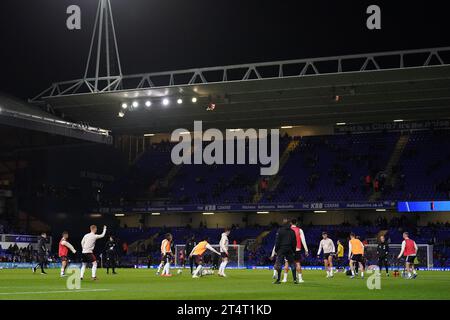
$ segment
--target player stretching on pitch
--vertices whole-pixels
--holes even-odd
[[[158,267],[157,274],[158,276],[162,268],[163,270],[161,276],[167,277],[171,277],[170,270],[170,263],[173,256],[172,249],[171,251],[172,246],[173,236],[169,233],[165,235],[165,239],[162,241],[161,246],[161,255],[162,257],[160,265]]]
[[[350,234],[349,248],[349,252],[348,256],[350,263],[350,267],[352,275],[351,278],[353,279],[355,276],[355,263],[358,263],[361,271],[361,278],[364,278],[364,274],[365,268],[363,259],[364,255],[364,246],[362,242],[358,239],[356,237],[354,233]]]
[[[189,256],[189,258],[193,258],[195,262],[196,266],[196,270],[193,273],[192,278],[198,278],[202,275],[201,271],[202,273],[203,256],[206,251],[209,250],[215,253],[220,256],[221,254],[214,249],[209,243],[208,244],[209,239],[208,237],[202,241],[197,244],[193,249]]]
[[[418,249],[417,244],[413,240],[409,238],[409,233],[404,231],[403,236],[404,240],[402,243],[401,251],[398,257],[399,260],[402,256],[405,256],[405,266],[406,270],[408,273],[408,279],[414,279],[417,277],[417,273],[414,265],[414,261],[416,257]]]
[[[69,249],[75,255],[76,251],[72,245],[67,241],[69,236],[68,232],[64,231],[62,234],[62,238],[59,243],[58,254],[62,264],[60,275],[62,277],[66,276],[65,275],[65,271],[68,265],[68,253]]]
[[[83,280],[86,267],[88,263],[92,263],[92,280],[97,280],[96,276],[97,266],[97,260],[93,252],[95,247],[96,241],[99,239],[103,238],[106,234],[107,227],[104,225],[102,234],[97,235],[97,226],[91,224],[90,229],[90,233],[86,234],[83,238],[81,242],[82,248],[82,263],[80,279]]]
[[[228,237],[230,233],[230,229],[226,228],[222,234],[221,239],[219,243],[220,249],[220,254],[222,258],[222,262],[219,267],[218,276],[222,277],[226,277],[225,270],[226,267],[228,263],[228,251],[229,241]]]
[[[323,239],[320,241],[319,248],[317,254],[318,258],[320,258],[320,255],[323,249],[323,260],[325,268],[327,274],[326,278],[332,278],[333,276],[333,255],[335,252],[335,246],[333,242],[328,236],[327,232],[323,232],[322,235]]]

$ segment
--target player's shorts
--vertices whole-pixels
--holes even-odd
[[[166,263],[167,263],[172,261],[172,255],[168,253],[167,253],[163,255],[162,256],[162,260],[160,260]]]
[[[97,261],[96,256],[92,253],[83,253],[82,256],[82,262],[85,263],[92,263]]]
[[[303,257],[301,253],[301,251],[295,251],[294,256],[294,262],[297,263],[301,263],[303,259]]]
[[[68,261],[68,257],[66,256],[61,256],[59,257],[61,261]]]
[[[277,253],[277,257],[276,260],[275,265],[280,266],[284,265],[286,261],[290,264],[292,264],[294,261],[294,253],[291,249],[287,248],[281,248],[275,253]]]
[[[192,257],[194,262],[196,263],[194,264],[198,264],[197,265],[202,263],[203,261],[203,256],[199,255],[193,255]]]
[[[405,260],[407,263],[411,263],[413,264],[416,257],[416,255],[408,255],[410,256],[406,256]]]
[[[365,263],[363,262],[363,258],[362,254],[354,254],[351,256],[351,260],[354,261],[361,263]]]
[[[221,257],[224,258],[228,258],[228,254],[224,252],[221,252]]]
[[[326,260],[328,260],[330,256],[333,257],[333,253],[324,253],[323,255],[323,259]]]

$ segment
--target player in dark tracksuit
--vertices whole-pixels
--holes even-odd
[[[34,274],[39,266],[41,269],[41,274],[46,274],[44,267],[46,264],[48,251],[47,244],[47,237],[46,233],[42,233],[38,240],[37,250],[38,256],[38,264],[32,268]]]
[[[378,265],[381,272],[384,264],[384,266],[386,271],[386,275],[389,276],[389,266],[388,262],[389,250],[389,244],[385,241],[385,237],[381,235],[377,248],[378,261]]]
[[[116,266],[116,263],[118,256],[117,244],[112,236],[110,236],[109,240],[106,244],[105,249],[106,262],[107,274],[109,274],[109,270],[111,267],[112,271],[112,274],[116,274],[115,270]]]
[[[190,257],[190,254],[195,246],[196,246],[195,237],[193,234],[187,241],[185,245],[185,254],[184,252],[185,262],[189,256],[189,262],[191,273],[191,274],[193,273],[194,261],[193,257]]]
[[[289,220],[285,219],[283,222],[283,226],[279,228],[278,233],[277,231],[275,246],[272,255],[272,259],[275,255],[277,256],[274,268],[277,270],[277,279],[273,284],[280,284],[281,270],[286,260],[289,264],[293,275],[294,283],[297,284],[296,267],[294,261],[294,255],[296,248],[297,243],[296,238],[295,232],[290,228]]]

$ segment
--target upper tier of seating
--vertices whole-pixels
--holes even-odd
[[[420,131],[405,133],[408,137],[407,143],[397,163],[392,163],[392,176],[386,176],[388,164],[396,148],[401,134],[385,132],[381,133],[346,134],[323,136],[293,137],[282,137],[280,145],[281,156],[291,141],[298,140],[298,145],[282,165],[276,178],[277,184],[261,187],[260,165],[204,165],[182,165],[176,171],[170,159],[170,154],[173,144],[166,142],[155,144],[137,159],[127,176],[122,178],[114,187],[128,200],[145,199],[149,201],[160,199],[169,203],[186,204],[251,203],[256,199],[263,203],[289,202],[332,201],[367,201],[373,199],[374,193],[379,192],[382,200],[409,200],[414,199],[433,200],[450,199],[450,130]],[[261,197],[254,197],[260,191]],[[168,179],[169,171],[172,175]]]
[[[436,131],[426,131],[414,132],[410,134],[408,142],[403,152],[396,169],[397,180],[392,190],[387,189],[384,195],[384,199],[395,200],[446,200],[450,199],[450,130],[440,130]]]
[[[300,140],[300,145],[292,153],[287,163],[279,174],[282,178],[281,182],[275,192],[266,194],[262,201],[266,202],[292,202],[315,201],[362,201],[367,200],[372,188],[365,188],[364,177],[368,175],[374,176],[385,168],[399,135],[395,133],[376,133],[374,134],[363,134],[305,137]]]

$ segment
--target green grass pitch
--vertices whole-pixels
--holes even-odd
[[[81,290],[67,290],[66,285],[66,278],[60,278],[57,269],[48,270],[48,275],[32,274],[31,270],[0,270],[0,300],[8,300],[12,299],[25,300],[33,299],[44,300],[52,299],[57,300],[95,300],[132,299],[177,300],[204,299],[219,300],[223,299],[232,300],[246,300],[305,299],[357,299],[450,299],[450,272],[442,272],[422,271],[416,280],[381,276],[381,290],[369,290],[366,285],[366,280],[356,279],[350,279],[342,273],[337,273],[333,279],[325,279],[325,271],[304,271],[304,276],[305,283],[294,285],[290,274],[289,282],[279,285],[272,285],[272,270],[227,270],[228,278],[220,278],[216,275],[207,276],[197,279],[192,279],[186,270],[180,275],[175,275],[171,278],[156,277],[154,270],[142,269],[119,269],[117,275],[106,275],[105,269],[99,269],[98,273],[99,281],[83,280]]]

